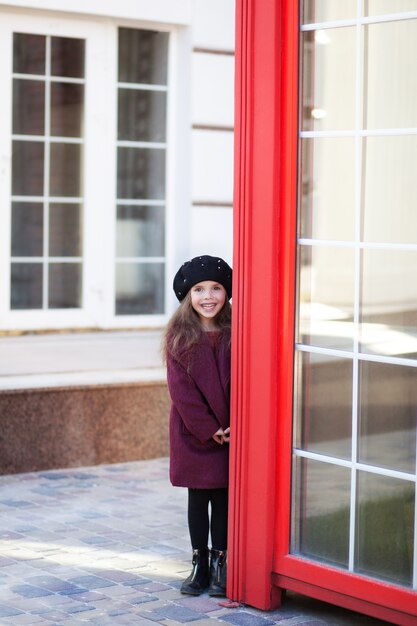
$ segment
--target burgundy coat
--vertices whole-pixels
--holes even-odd
[[[169,356],[167,360],[167,380],[172,403],[170,415],[170,478],[173,485],[192,488],[224,488],[228,486],[229,443],[220,445],[211,438],[220,427],[224,429],[229,426],[230,412],[230,349],[225,338],[221,339],[218,348],[218,365],[209,339],[204,332],[200,345],[193,349],[191,365],[187,369],[187,365]]]

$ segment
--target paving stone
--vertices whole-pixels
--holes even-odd
[[[267,613],[263,616],[257,615],[244,611],[238,611],[238,612],[230,614],[231,613],[225,614],[221,617],[222,621],[225,621],[234,625],[235,626],[272,626],[275,622],[267,617]]]
[[[8,605],[0,605],[0,617],[5,617],[18,615],[22,613],[23,612],[15,608],[7,606]]]
[[[52,595],[52,592],[48,590],[28,584],[23,584],[21,585],[15,586],[11,588],[13,592],[24,597],[33,598],[45,596]]]

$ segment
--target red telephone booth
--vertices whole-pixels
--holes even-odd
[[[417,623],[416,425],[417,405],[417,219],[415,209],[415,165],[417,158],[417,6],[412,2],[353,2],[273,0],[238,0],[236,49],[235,212],[233,371],[230,526],[229,597],[263,609],[279,607],[283,590],[291,590],[405,626]]]

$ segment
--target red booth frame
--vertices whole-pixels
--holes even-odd
[[[290,554],[290,510],[295,283],[298,102],[298,39],[299,27],[298,2],[294,0],[237,0],[236,10],[235,167],[234,215],[234,281],[233,304],[231,480],[229,526],[228,597],[265,610],[280,606],[285,588],[404,626],[417,624],[417,594],[413,591],[319,564]]]

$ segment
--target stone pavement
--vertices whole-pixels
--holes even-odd
[[[223,626],[291,626],[301,624],[306,626],[343,625],[375,626],[383,622],[289,593],[282,607],[274,612],[263,612],[246,606],[230,609],[221,607],[218,600],[205,594],[199,597],[181,596],[179,586],[190,570],[190,551],[186,519],[186,490],[171,487],[168,480],[168,459],[159,459],[121,464],[5,476],[0,477],[0,625],[5,626],[83,626],[135,625],[140,626]]]

